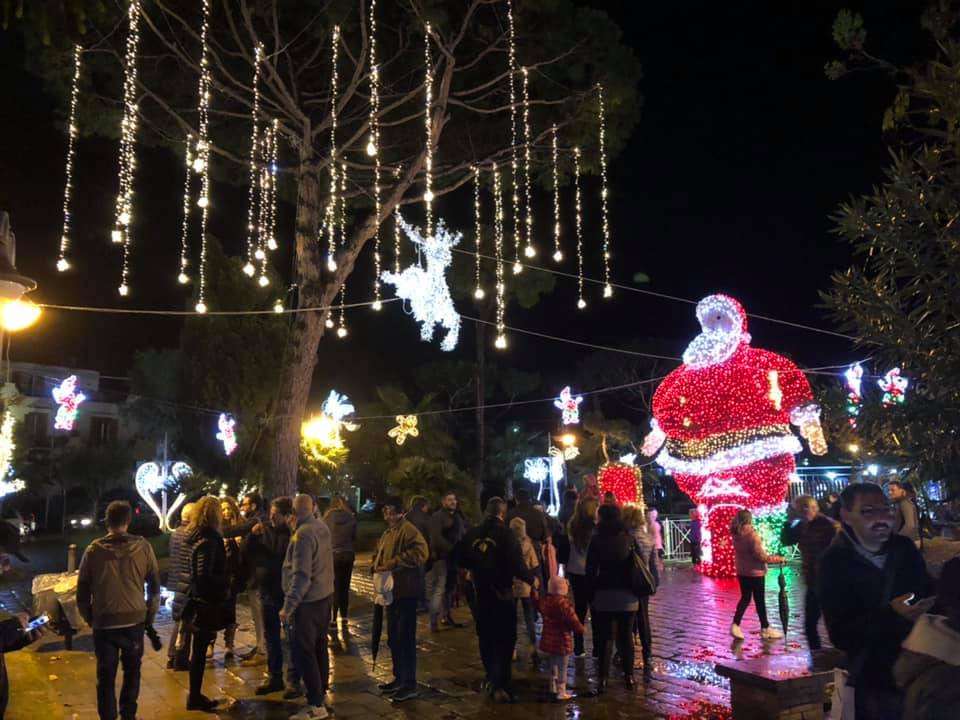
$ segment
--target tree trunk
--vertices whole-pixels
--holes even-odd
[[[477,457],[476,480],[476,491],[478,506],[482,508],[482,497],[485,486],[485,453],[486,449],[485,436],[486,432],[485,425],[485,410],[483,406],[485,399],[485,367],[486,345],[486,326],[482,323],[475,323],[476,331],[476,384],[477,388],[476,405],[476,445]]]

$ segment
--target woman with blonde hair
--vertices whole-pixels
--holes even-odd
[[[573,592],[575,611],[581,624],[585,624],[589,603],[589,587],[586,581],[586,558],[595,529],[599,503],[595,496],[581,496],[575,506],[573,514],[566,528],[570,545],[568,561],[565,566],[565,575],[569,581]],[[574,633],[574,653],[576,657],[584,657],[584,634]]]
[[[752,597],[761,626],[761,638],[768,640],[777,639],[783,637],[781,633],[770,626],[767,617],[765,595],[765,579],[768,563],[783,564],[784,557],[767,554],[758,535],[754,529],[752,513],[746,509],[740,509],[731,523],[731,531],[734,546],[736,571],[741,593],[730,632],[735,639],[742,640],[744,636],[740,624]]]
[[[191,551],[190,568],[190,584],[187,603],[183,611],[183,621],[193,627],[193,640],[187,709],[213,712],[219,703],[202,695],[203,676],[206,662],[206,651],[218,631],[224,629],[236,620],[232,613],[235,608],[228,601],[230,593],[226,565],[226,555],[221,531],[222,523],[221,504],[218,498],[206,495],[195,503],[189,527]]]
[[[624,527],[634,540],[635,550],[646,564],[656,584],[659,584],[659,572],[657,551],[655,539],[647,522],[647,517],[643,507],[634,503],[628,503],[622,508],[621,515]],[[652,672],[652,636],[649,612],[649,597],[638,597],[639,604],[633,633],[640,638],[642,650],[644,679],[650,680]]]

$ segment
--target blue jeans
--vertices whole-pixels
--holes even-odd
[[[388,642],[391,653],[394,677],[399,687],[412,689],[416,687],[416,620],[417,598],[410,598],[394,599],[393,603],[387,607],[387,620]]]
[[[329,685],[329,658],[327,634],[333,601],[333,594],[318,601],[302,603],[294,610],[293,623],[292,646],[295,664],[304,684],[308,704],[317,707],[323,705],[323,700]]]
[[[137,703],[140,687],[141,665],[144,648],[144,624],[139,624],[124,628],[94,630],[94,644],[96,659],[98,713],[101,720],[116,720],[118,710],[115,689],[115,684],[118,665],[123,665],[123,678],[119,702],[120,717],[126,720],[134,720],[137,712]]]
[[[278,611],[282,608],[282,598],[278,604],[270,597],[261,597],[268,672],[272,680],[279,680],[283,678],[283,669],[285,664],[287,669],[286,684],[292,687],[300,684],[300,677],[292,658],[289,634],[284,638],[281,634],[281,624]]]
[[[441,614],[445,614],[448,609],[445,601],[447,580],[447,564],[445,560],[436,560],[431,568],[426,574],[426,593],[429,606],[430,623],[436,624]]]

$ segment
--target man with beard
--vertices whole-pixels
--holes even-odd
[[[450,573],[456,573],[456,567],[449,565],[449,557],[453,548],[464,534],[463,518],[457,513],[457,495],[449,491],[441,500],[441,507],[430,517],[428,542],[432,564],[426,577],[431,632],[436,632],[442,616],[443,623],[455,627],[461,626],[453,621],[450,610],[448,577]]]
[[[931,585],[922,555],[908,538],[893,534],[896,512],[879,486],[866,483],[850,484],[841,495],[842,530],[820,558],[817,589],[829,636],[834,646],[846,652],[847,687],[852,687],[856,720],[897,720],[901,717],[902,697],[895,685],[892,670],[901,646],[916,620],[932,606]]]

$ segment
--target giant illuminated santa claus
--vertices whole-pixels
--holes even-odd
[[[733,298],[723,295],[711,295],[697,303],[696,314],[703,330],[683,353],[683,364],[668,375],[654,394],[652,430],[645,440],[643,450],[673,475],[680,489],[693,499],[705,520],[702,538],[703,571],[714,576],[734,575],[730,521],[741,507],[762,513],[782,509],[790,479],[796,470],[794,455],[803,449],[791,426],[796,426],[814,454],[825,454],[826,446],[819,419],[820,412],[803,372],[785,357],[750,346],[745,309]]]

